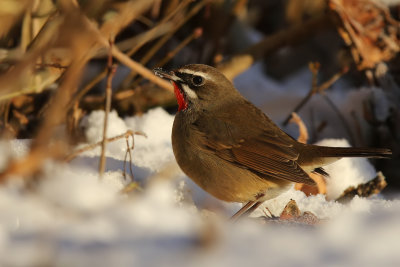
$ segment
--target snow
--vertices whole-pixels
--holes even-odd
[[[324,169],[331,175],[327,180],[327,199],[337,199],[341,194],[344,190],[351,186],[356,186],[362,183],[365,183],[370,180],[376,177],[377,175],[376,171],[373,166],[369,163],[368,159],[362,158],[345,158],[324,167]],[[347,140],[343,139],[325,139],[315,144],[320,145],[329,146],[344,147],[348,147],[350,146]]]
[[[110,112],[109,117],[110,122],[107,129],[107,138],[125,133],[129,129],[134,131],[143,132],[146,136],[137,135],[133,136],[135,140],[133,154],[133,161],[136,166],[149,169],[152,172],[161,170],[162,166],[173,160],[173,153],[170,138],[172,130],[173,117],[171,116],[161,108],[155,108],[143,116],[131,117],[124,120],[118,117],[116,111]],[[102,140],[104,115],[104,111],[95,111],[85,118],[82,123],[88,143],[95,143]],[[114,159],[122,161],[124,160],[126,149],[126,142],[124,138],[107,144],[106,154]],[[97,157],[100,150],[100,147],[94,150],[86,152],[84,155],[91,157]],[[130,140],[130,146],[133,144]]]
[[[291,189],[278,197],[263,203],[274,215],[279,215],[289,200],[294,199],[302,212],[310,211],[324,221],[314,226],[283,224],[265,224],[248,218],[234,224],[226,219],[241,206],[236,203],[224,203],[213,198],[199,188],[181,172],[175,162],[171,146],[171,130],[174,117],[160,108],[156,108],[139,117],[119,118],[116,112],[110,112],[107,136],[111,137],[131,130],[144,132],[148,137],[135,136],[135,147],[132,151],[135,177],[143,188],[125,195],[120,192],[128,182],[122,175],[127,142],[123,139],[107,144],[107,171],[101,180],[97,175],[99,149],[87,152],[69,163],[47,161],[42,172],[37,178],[38,182],[28,188],[17,178],[10,179],[7,184],[0,186],[0,266],[210,266],[330,266],[400,266],[400,199],[386,200],[380,195],[367,199],[355,197],[349,204],[339,204],[320,195],[307,197],[304,193]],[[264,109],[271,103],[279,109],[272,114],[273,119],[279,122],[303,95],[294,91],[287,100],[285,90],[296,83],[303,86],[306,93],[309,76],[304,71],[282,85],[269,79],[272,89],[259,92],[260,88],[268,88],[263,81],[257,80],[254,87],[248,86],[251,79],[244,75],[245,82],[237,79],[236,84],[247,84],[249,99],[254,100],[257,92],[261,97],[255,103]],[[327,187],[329,199],[335,199],[346,187],[367,181],[375,176],[377,172],[366,159],[346,159],[325,167],[330,176]],[[29,141],[12,140],[0,142],[0,168],[4,168],[10,158],[21,157],[28,151]],[[98,110],[88,115],[82,125],[89,143],[98,142],[102,136],[104,112]],[[319,144],[335,146],[348,146],[346,139],[323,139]],[[265,210],[259,208],[252,216],[263,216]]]

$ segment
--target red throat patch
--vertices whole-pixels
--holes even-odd
[[[179,107],[178,106],[178,111],[185,110],[187,107],[187,102],[186,102],[182,93],[180,89],[178,84],[173,81],[172,82],[172,83],[174,87],[174,91]]]

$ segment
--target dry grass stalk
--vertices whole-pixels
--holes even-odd
[[[134,138],[132,138],[132,146],[129,145],[129,140],[130,139],[126,138],[127,151],[126,151],[124,159],[124,177],[126,181],[126,169],[127,157],[129,154],[129,168],[131,177],[131,181],[135,180],[134,179],[134,176],[132,166],[132,155],[131,150],[135,149],[134,148]]]
[[[180,3],[177,7],[170,12],[166,13],[169,14],[165,16],[154,28],[155,29],[162,27],[168,22],[172,24],[172,25],[176,24],[171,21],[172,19],[177,13],[182,11],[191,1],[192,0],[185,0]],[[128,52],[127,55],[131,56],[135,53],[147,42],[146,39],[151,40],[149,39],[153,39],[153,31],[152,33],[150,29],[145,35],[145,38],[143,38],[142,42],[140,42],[136,45],[131,48]],[[173,31],[177,28],[174,26],[169,29],[169,31]],[[171,35],[170,33],[167,35]]]
[[[155,67],[161,67],[165,65],[167,63],[178,53],[186,46],[192,41],[198,38],[202,35],[202,29],[200,28],[196,28],[193,32],[193,33],[188,36],[171,51],[162,59],[157,63]]]
[[[138,73],[142,75],[143,77],[156,84],[163,88],[172,92],[174,90],[173,89],[172,85],[168,82],[158,77],[151,71],[145,67],[141,64],[133,60],[118,49],[114,46],[112,49],[112,52],[113,56],[123,64]]]
[[[202,29],[200,28],[196,28],[193,32],[193,33],[188,36],[181,42],[171,51],[154,66],[154,68],[161,67],[168,63],[173,57],[192,41],[198,38],[202,35]],[[138,78],[130,87],[134,88],[138,86],[142,79]]]
[[[112,57],[111,51],[113,46],[113,42],[114,41],[110,40],[109,49],[108,64],[107,62],[108,69],[107,80],[107,84],[105,92],[106,93],[105,102],[105,112],[103,128],[103,138],[101,144],[101,152],[99,161],[99,173],[101,178],[105,170],[106,159],[105,154],[106,147],[107,141],[108,116],[111,108],[112,84],[112,80],[115,73],[116,68],[117,67],[113,66]]]
[[[118,2],[113,5],[113,11],[109,11],[108,18],[102,25],[100,29],[101,35],[107,37],[111,36],[113,40],[117,34],[136,18],[141,14],[150,8],[154,2],[154,0],[141,0],[137,1],[130,1]]]
[[[30,9],[33,1],[29,0],[16,0],[12,1],[4,1],[0,10],[0,38],[3,38],[10,30],[19,20],[20,17],[25,11]]]
[[[135,52],[145,44],[168,33],[172,28],[173,24],[169,22],[165,22],[165,23],[155,26],[145,32],[132,37],[121,41],[115,44],[116,47],[127,54],[128,56],[132,56]],[[102,58],[107,56],[107,51],[108,50],[104,49],[99,50],[94,58]]]
[[[128,1],[126,5],[134,5],[135,9],[142,2],[142,6],[130,14],[124,9],[124,17],[114,16],[114,24],[102,27],[102,31],[82,13],[75,1],[69,0],[63,0],[58,2],[59,13],[49,19],[29,46],[22,59],[0,77],[0,86],[3,90],[1,97],[10,92],[26,93],[19,88],[26,86],[25,77],[31,77],[34,72],[34,68],[38,63],[51,66],[69,66],[61,70],[62,78],[58,87],[46,111],[43,122],[36,137],[33,141],[30,152],[25,158],[12,162],[8,166],[0,175],[0,181],[5,181],[6,177],[13,176],[29,177],[41,169],[42,164],[46,158],[62,158],[68,148],[64,140],[55,142],[55,127],[66,120],[66,107],[76,90],[85,66],[101,46],[109,47],[107,43],[105,45],[103,34],[115,35],[137,15],[145,10],[145,6],[149,6],[149,1]],[[38,60],[40,56],[49,60],[44,62]]]
[[[79,79],[83,69],[86,63],[89,59],[87,51],[89,51],[95,38],[91,25],[78,13],[67,13],[64,22],[61,26],[60,30],[66,32],[69,30],[80,29],[80,33],[74,32],[77,36],[82,35],[81,38],[74,39],[70,44],[71,50],[75,55],[74,59],[65,73],[63,80],[54,97],[46,113],[44,122],[32,144],[30,152],[25,158],[11,163],[0,175],[0,181],[4,181],[7,176],[20,176],[25,177],[30,174],[33,174],[39,171],[45,159],[50,158],[60,158],[65,152],[67,148],[65,142],[60,141],[52,143],[55,127],[57,125],[65,119],[65,107],[69,100],[74,90],[76,90]],[[80,28],[73,27],[74,23],[78,23]]]
[[[130,56],[146,43],[166,33],[172,28],[172,24],[168,23],[164,23],[157,26],[138,36],[122,41],[114,45],[118,48],[123,51],[128,49],[128,47],[134,47],[125,54]],[[88,83],[76,94],[68,105],[67,109],[71,109],[77,102],[81,100],[83,96],[87,94],[93,87],[104,79],[107,75],[107,66],[104,70],[97,75]],[[98,52],[94,58],[102,57],[107,54],[106,48],[101,48]]]
[[[183,18],[184,19],[178,18],[174,28],[168,34],[163,37],[154,45],[150,49],[143,57],[140,61],[141,64],[145,65],[154,55],[176,32],[179,29],[191,18],[195,15],[203,8],[206,3],[206,0],[202,0],[194,6]],[[124,88],[128,87],[129,83],[134,79],[137,73],[138,72],[132,71],[125,79],[122,84],[122,88]],[[183,6],[182,7],[182,8],[190,2],[189,0],[185,0],[179,7]],[[178,13],[177,17],[180,14]]]

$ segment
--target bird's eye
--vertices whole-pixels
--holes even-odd
[[[204,81],[203,77],[199,76],[195,75],[197,76],[193,76],[192,81],[194,85],[198,86],[203,84],[203,79]]]

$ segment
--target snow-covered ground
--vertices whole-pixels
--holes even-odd
[[[379,196],[370,199],[356,198],[346,205],[328,201],[321,195],[309,197],[294,189],[264,204],[275,215],[279,215],[289,200],[294,198],[302,212],[311,211],[323,221],[314,227],[294,224],[266,224],[253,220],[242,220],[234,224],[226,219],[241,206],[236,203],[222,203],[201,190],[180,171],[174,160],[170,139],[173,117],[160,108],[156,108],[140,117],[119,118],[115,112],[110,113],[108,133],[109,137],[123,133],[130,129],[144,132],[148,137],[135,136],[135,147],[132,152],[135,178],[144,187],[130,194],[124,194],[120,192],[127,183],[122,174],[127,141],[123,139],[107,145],[107,171],[102,180],[98,179],[97,168],[99,150],[89,151],[68,163],[47,162],[36,189],[26,190],[18,179],[10,179],[7,185],[0,187],[0,266],[245,266],[400,266],[400,200],[386,200]],[[284,97],[294,85],[309,84],[309,75],[303,71],[284,84],[268,81],[245,74],[236,80],[239,90],[267,112],[269,107],[277,107],[272,115],[274,120],[281,121],[308,89],[292,91],[289,98]],[[367,181],[377,174],[366,159],[344,159],[326,168],[332,177],[328,180],[328,196],[335,199],[346,187]],[[6,165],[9,158],[22,156],[26,153],[28,141],[1,142],[0,169]],[[104,112],[98,111],[89,115],[83,123],[88,140],[92,143],[100,139]],[[334,146],[345,146],[349,143],[343,139],[329,139],[319,143]],[[345,104],[349,96],[341,92],[341,98],[334,96]],[[252,72],[260,71],[260,66],[256,65]],[[259,209],[253,216],[264,215]],[[328,124],[326,135],[333,131]],[[323,106],[314,100],[315,108]]]

